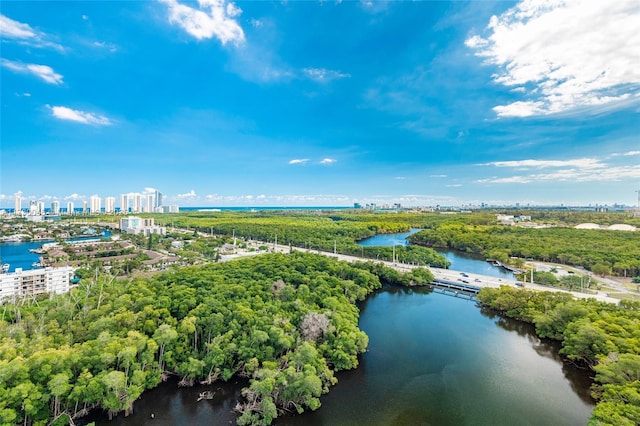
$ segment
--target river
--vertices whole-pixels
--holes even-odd
[[[275,424],[288,426],[341,425],[489,425],[493,426],[530,425],[586,425],[594,405],[588,393],[591,381],[587,373],[561,361],[557,343],[538,339],[530,325],[484,312],[472,301],[424,288],[386,288],[372,295],[361,305],[360,327],[370,338],[368,351],[362,356],[360,366],[355,370],[338,373],[338,384],[322,397],[322,407],[317,411],[297,416],[282,416]],[[134,407],[134,414],[126,418],[121,415],[111,421],[99,416],[91,417],[99,425],[112,426],[116,425],[139,426],[150,424],[169,426],[234,424],[232,409],[239,397],[242,382],[179,390],[174,382],[164,384],[144,394]],[[215,399],[196,402],[199,392],[210,389],[216,391]]]
[[[454,250],[447,250],[437,249],[436,251],[444,256],[451,263],[450,269],[500,278],[504,278],[515,279],[513,273],[502,268],[496,267],[485,261],[483,257],[478,255]],[[421,230],[413,227],[410,231],[402,233],[388,234],[381,234],[359,241],[358,244],[364,246],[383,246],[408,245],[407,237]]]
[[[594,405],[589,392],[591,381],[588,373],[562,361],[557,343],[537,338],[531,325],[501,317],[479,309],[474,301],[424,288],[384,288],[361,302],[360,328],[369,335],[369,347],[357,369],[338,373],[339,383],[321,398],[322,406],[319,410],[298,416],[283,416],[275,424],[284,426],[331,425],[492,425],[586,425]],[[218,384],[213,386],[178,389],[173,381],[144,394],[134,407],[134,414],[126,418],[121,415],[109,422],[104,416],[92,416],[98,425],[142,426],[148,424],[171,426],[233,424],[235,418],[231,410],[240,396],[241,383]],[[479,258],[458,252],[442,252],[452,263],[452,269],[488,275],[510,277],[510,273],[490,265]],[[408,233],[378,236],[360,242],[365,245],[405,244]],[[214,400],[196,402],[199,392],[210,389],[217,391]]]

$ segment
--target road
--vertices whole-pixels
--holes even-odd
[[[440,268],[428,267],[436,279],[466,284],[482,288],[487,287],[498,288],[505,285],[517,288],[524,288],[539,291],[555,291],[569,293],[575,297],[584,299],[593,298],[599,301],[617,304],[620,300],[609,297],[605,294],[600,292],[596,294],[589,294],[571,291],[528,283],[523,284],[523,287],[516,286],[516,280],[501,278],[466,272]],[[268,246],[272,252],[289,253],[291,250],[318,254],[349,262],[362,261],[369,261],[372,259],[364,259],[360,257],[341,254],[297,247],[291,247],[287,245],[275,245],[271,243],[253,241],[251,242],[255,247],[264,246]],[[408,272],[420,266],[396,262],[382,261],[375,261],[380,262],[401,272]]]

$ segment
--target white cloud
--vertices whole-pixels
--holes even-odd
[[[479,164],[483,166],[492,166],[500,168],[514,168],[520,170],[528,170],[555,169],[546,173],[533,173],[502,177],[494,176],[490,178],[476,180],[476,183],[496,183],[500,184],[519,183],[523,184],[537,182],[583,182],[616,181],[640,178],[640,164],[620,165],[608,164],[599,159],[593,158],[581,158],[566,160],[531,160],[501,161]],[[640,152],[628,151],[633,155],[640,155]],[[615,157],[621,154],[614,154],[609,157]]]
[[[288,162],[288,164],[292,165],[299,164],[305,164],[310,160],[305,158],[303,159],[293,159]]]
[[[1,37],[14,40],[20,43],[35,47],[49,47],[61,51],[65,49],[62,46],[49,40],[49,37],[45,34],[32,28],[30,25],[13,20],[4,15],[0,14],[0,35]]]
[[[262,25],[264,25],[262,21],[255,19],[252,18],[250,22],[251,22],[251,25],[255,28],[259,28],[264,26]]]
[[[582,159],[564,160],[534,160],[530,159],[526,160],[508,161],[500,161],[480,164],[480,165],[488,166],[522,168],[537,168],[562,167],[577,167],[590,169],[604,167],[600,160],[592,158],[580,158]]]
[[[448,184],[444,186],[448,187],[461,187],[464,185],[460,184]]]
[[[464,42],[489,64],[495,65],[500,69],[494,76],[494,82],[510,87],[527,88],[526,99],[495,107],[494,111],[501,117],[511,116],[522,117],[558,113],[582,107],[592,107],[598,105],[614,105],[618,101],[639,98],[640,72],[638,65],[640,58],[640,34],[638,27],[640,8],[637,1],[619,1],[613,2],[570,0],[524,0],[501,15],[492,17],[487,27],[489,34],[486,38],[475,35]]]
[[[102,115],[76,110],[62,106],[50,106],[46,105],[51,111],[53,116],[59,119],[73,121],[96,126],[105,126],[113,124],[110,119]]]
[[[156,188],[150,187],[145,187],[143,191],[143,194],[152,194],[156,192],[157,190]]]
[[[588,182],[611,181],[619,181],[625,179],[635,179],[640,178],[640,165],[634,166],[604,167],[596,171],[587,169],[565,169],[550,173],[538,174],[533,174],[525,176],[515,176],[499,178],[495,177],[487,179],[482,179],[475,181],[478,183],[496,183],[500,184],[509,183],[517,183],[552,182]]]
[[[229,42],[231,42],[237,45],[243,43],[245,39],[244,31],[235,18],[243,12],[232,2],[228,2],[225,0],[198,0],[199,7],[195,8],[178,3],[176,0],[160,0],[168,6],[169,16],[169,23],[176,24],[198,40],[208,39],[215,37],[224,45]]]
[[[625,156],[633,156],[640,155],[640,151],[630,151],[623,154]]]
[[[337,160],[332,158],[325,158],[320,161],[320,164],[327,165],[333,164],[337,162]]]
[[[24,39],[35,38],[37,35],[36,31],[34,30],[27,24],[12,20],[4,15],[0,15],[0,35],[3,37],[17,39]]]
[[[73,194],[68,195],[62,198],[66,201],[75,201],[79,200],[86,199],[86,196],[84,195],[80,195],[76,193],[71,193]]]
[[[404,180],[407,178],[403,176],[398,176],[393,179],[398,180]]]
[[[181,194],[177,194],[176,197],[179,199],[192,199],[196,197],[197,196],[194,190],[192,188],[189,192]]]
[[[329,82],[336,79],[348,78],[352,76],[350,74],[342,73],[338,71],[330,70],[322,68],[304,68],[302,71],[305,76],[310,79],[317,82]]]
[[[105,49],[112,53],[116,52],[118,49],[117,45],[107,42],[94,41],[91,46],[101,49]]]
[[[16,72],[30,74],[37,76],[49,84],[54,84],[59,85],[63,83],[63,76],[57,73],[49,66],[36,64],[25,64],[4,59],[2,59],[2,66]]]
[[[449,176],[445,174],[437,174],[435,175],[431,175],[428,177],[433,178],[445,178]]]

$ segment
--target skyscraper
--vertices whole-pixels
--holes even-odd
[[[22,210],[22,199],[21,195],[16,194],[15,196],[14,213],[20,213]]]
[[[163,205],[163,194],[160,192],[156,190],[154,196],[155,194],[155,197],[154,210],[159,207],[162,207]]]
[[[73,215],[74,213],[74,203],[70,201],[67,204],[67,214],[69,215]]]
[[[93,213],[100,213],[101,207],[101,199],[98,195],[94,195],[90,197],[90,212]]]
[[[123,213],[124,213],[128,212],[129,208],[129,195],[127,194],[121,194],[120,197],[120,212]]]
[[[114,213],[115,211],[115,197],[106,197],[105,200],[105,213]]]
[[[153,211],[154,205],[153,198],[153,194],[146,194],[144,198],[145,199],[144,206],[144,211],[148,213],[152,213]]]
[[[56,215],[58,215],[60,212],[60,205],[59,201],[55,200],[51,202],[51,214]]]
[[[141,194],[137,193],[133,195],[133,202],[132,211],[133,213],[137,213],[142,212],[142,198]]]

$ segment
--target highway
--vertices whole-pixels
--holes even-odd
[[[504,278],[500,278],[467,272],[432,267],[428,267],[436,280],[440,280],[469,285],[481,288],[488,287],[498,288],[504,285],[516,288],[532,289],[538,291],[553,291],[570,293],[575,297],[584,299],[593,298],[599,301],[617,304],[620,300],[609,297],[605,293],[589,294],[583,293],[529,283],[523,283],[522,287],[516,285],[516,280]],[[369,261],[380,262],[401,272],[408,272],[420,266],[395,262],[375,260],[360,257],[302,248],[270,243],[253,241],[251,242],[255,247],[262,246],[268,246],[271,251],[282,253],[289,253],[291,250],[318,254],[349,262],[362,261]]]

